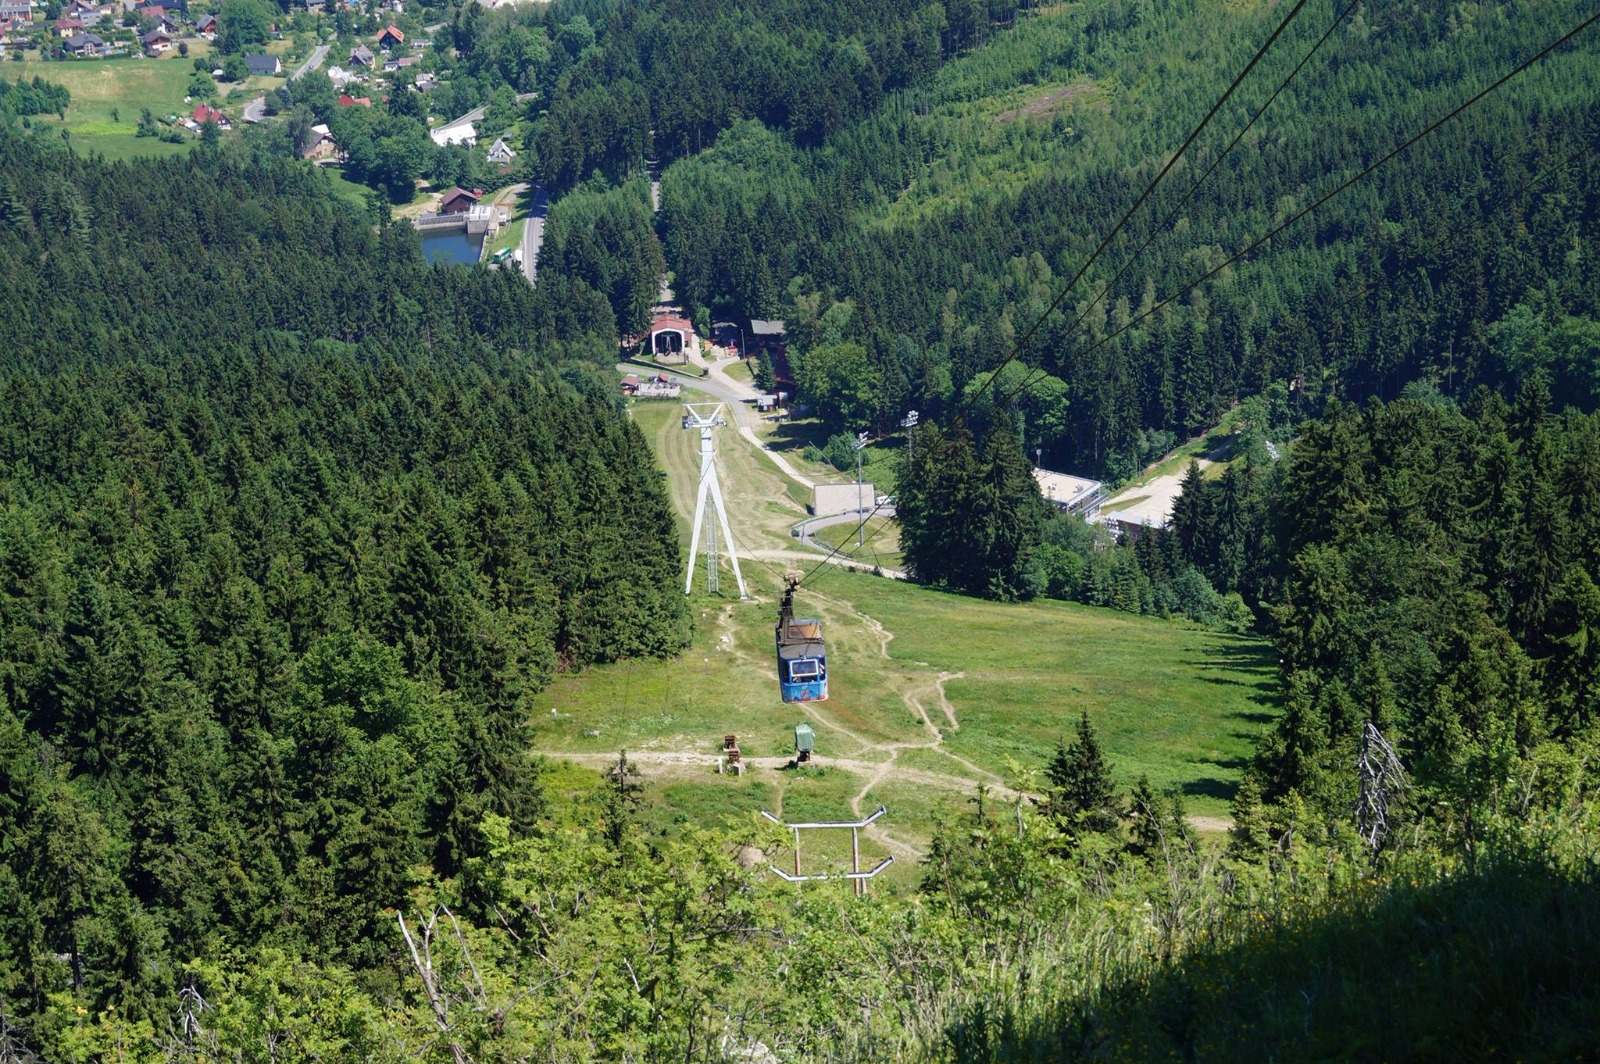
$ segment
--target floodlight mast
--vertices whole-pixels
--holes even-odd
[[[718,532],[726,545],[741,599],[749,598],[739,563],[716,469],[713,428],[727,424],[723,414],[724,403],[710,404],[686,404],[682,425],[685,430],[699,430],[701,468],[685,584],[685,595],[691,592],[695,565],[700,548],[703,530],[706,538],[707,590],[715,595],[719,590],[720,548]],[[713,504],[714,513],[707,514],[706,507],[708,496]]]

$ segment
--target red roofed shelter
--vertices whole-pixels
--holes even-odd
[[[655,355],[672,354],[684,354],[692,341],[693,325],[684,318],[668,315],[660,315],[653,320],[649,333],[649,350]]]

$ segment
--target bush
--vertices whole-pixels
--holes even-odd
[[[855,449],[856,437],[848,432],[833,435],[821,451],[826,461],[840,471],[853,471],[855,467],[856,455]]]

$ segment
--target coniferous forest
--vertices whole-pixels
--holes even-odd
[[[587,357],[615,334],[608,306],[585,323],[580,298],[558,312],[511,275],[427,268],[407,227],[379,231],[327,195],[317,174],[293,165],[202,154],[160,164],[106,165],[17,138],[0,142],[6,322],[0,452],[0,808],[7,842],[0,856],[0,989],[9,1009],[37,1013],[61,990],[120,1002],[130,1017],[169,993],[174,963],[264,941],[362,970],[389,956],[383,912],[403,899],[418,865],[453,875],[480,849],[483,817],[501,816],[512,838],[534,826],[542,808],[536,770],[521,736],[529,697],[563,667],[676,651],[688,636],[674,534],[650,454]]]

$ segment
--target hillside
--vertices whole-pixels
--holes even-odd
[[[1290,420],[1316,412],[1328,397],[1392,396],[1414,379],[1461,397],[1480,384],[1515,387],[1524,371],[1487,343],[1489,329],[1537,289],[1567,313],[1592,319],[1600,302],[1582,247],[1594,238],[1593,142],[1598,37],[1584,34],[1307,219],[1190,294],[1188,286],[1583,20],[1581,5],[1480,4],[1458,11],[1389,3],[1348,8],[1309,4],[1171,175],[1021,355],[1058,382],[1064,413],[1045,407],[1049,376],[1000,399],[1021,420],[1026,455],[1041,447],[1050,466],[1120,478],[1213,422],[1234,402],[1261,393]],[[785,318],[796,364],[817,346],[855,340],[866,347],[875,386],[861,411],[822,406],[823,413],[886,430],[910,407],[939,420],[959,404],[967,382],[995,365],[1063,287],[1285,13],[1265,4],[1097,2],[1042,8],[814,148],[750,123],[730,129],[710,150],[673,165],[663,179],[662,235],[679,296],[714,313]],[[1306,66],[1265,106],[1304,56]]]

